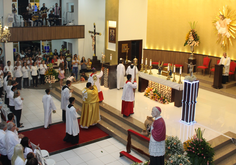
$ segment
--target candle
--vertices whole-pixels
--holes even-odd
[[[145,64],[146,66],[147,64],[147,59],[146,57]]]
[[[174,74],[176,70],[176,66],[174,64],[174,72],[173,70]]]
[[[150,59],[150,66],[152,66],[152,59]]]
[[[110,54],[110,61],[112,61],[112,54]]]
[[[141,64],[143,64],[143,59],[142,57]]]
[[[170,70],[170,66],[168,62],[168,72]]]
[[[180,76],[182,73],[182,67],[180,67]]]

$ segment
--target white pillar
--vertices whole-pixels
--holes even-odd
[[[5,26],[12,27],[12,23],[8,23],[8,15],[12,13],[12,1],[10,0],[3,0],[3,25]],[[5,55],[4,60],[5,58],[4,62],[6,65],[6,62],[10,60],[13,65],[14,60],[13,55],[13,42],[7,42],[9,43],[5,43],[4,46],[5,50],[4,51]]]

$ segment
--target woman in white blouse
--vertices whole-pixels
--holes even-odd
[[[14,148],[14,153],[11,160],[11,164],[14,165],[25,165],[25,160],[23,152],[23,148],[21,144],[17,144]]]
[[[27,62],[28,65],[32,66],[34,61],[33,62],[32,57],[29,57],[29,60]]]
[[[14,68],[16,80],[18,84],[17,87],[18,90],[21,90],[22,74],[22,67],[21,67],[19,62],[17,62],[15,68]]]
[[[40,76],[41,84],[45,84],[45,73],[47,69],[47,65],[46,65],[44,60],[43,59],[42,64],[41,63],[39,68],[40,70],[39,75],[40,73]]]
[[[23,102],[23,100],[25,99],[21,98],[20,93],[17,89],[15,92],[14,90],[14,103],[15,107],[14,112],[16,113],[14,113],[16,117],[17,121],[18,124],[19,122],[21,126],[20,128],[24,127],[23,124],[24,123],[20,123],[21,115],[22,114]]]
[[[22,141],[20,142],[23,147],[24,158],[27,158],[28,153],[33,152],[34,154],[34,152],[31,147],[31,143],[28,137],[24,137],[20,140]]]
[[[33,80],[33,86],[36,87],[37,87],[37,83],[38,79],[37,76],[38,78],[38,71],[37,73],[38,69],[37,64],[35,61],[33,65],[31,68],[32,73],[31,73]]]
[[[30,69],[29,66],[26,65],[26,61],[25,63],[24,61],[22,69],[23,77],[23,88],[28,88],[29,86],[29,74],[28,73]]]

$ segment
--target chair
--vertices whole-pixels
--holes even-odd
[[[215,67],[213,65],[210,70],[210,74],[209,77],[211,77],[211,72],[215,72]],[[219,64],[220,60],[217,60],[217,66]]]
[[[51,159],[46,159],[46,164],[49,165],[55,165],[56,164],[55,160]]]
[[[49,152],[46,150],[41,150],[42,156],[44,158],[48,157],[49,159]]]
[[[231,61],[230,64],[229,76],[229,80],[230,82],[230,77],[232,77],[234,75],[235,71],[236,63],[233,61]]]
[[[205,75],[206,68],[207,70],[209,68],[210,60],[212,60],[208,57],[204,57],[206,58],[203,58],[203,66],[199,66],[196,68],[204,70],[203,71],[203,75]]]

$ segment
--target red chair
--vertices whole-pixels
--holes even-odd
[[[210,74],[209,77],[211,77],[211,72],[215,72],[215,67],[213,65],[210,70]],[[217,60],[217,66],[219,64],[220,60]]]
[[[235,71],[236,63],[233,61],[231,61],[230,64],[229,76],[229,80],[230,82],[230,77],[232,77],[234,75]]]
[[[166,66],[164,67],[168,66],[169,63],[164,63],[163,66]],[[171,66],[172,66],[171,62],[170,65]]]
[[[158,65],[160,63],[158,62],[152,62],[152,65]]]
[[[209,69],[210,60],[212,60],[208,57],[204,57],[203,60],[203,66],[199,66],[196,68],[203,70],[203,75],[205,75],[206,68],[207,69]]]

